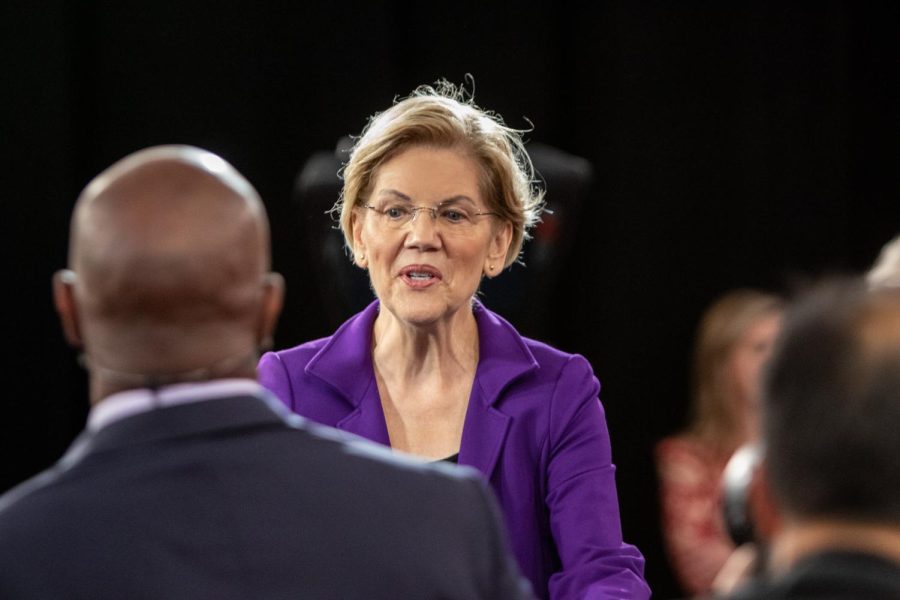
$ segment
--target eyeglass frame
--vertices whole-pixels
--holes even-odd
[[[423,210],[430,211],[433,221],[437,221],[438,217],[438,212],[444,205],[455,201],[455,199],[441,201],[434,207],[423,205],[415,205],[407,207],[412,216],[409,220],[399,225],[396,229],[400,229],[406,225],[414,223],[419,213]],[[367,203],[357,205],[373,211],[383,217],[387,217],[386,211]],[[502,218],[502,214],[492,211],[471,212],[471,216],[483,216],[490,215]]]

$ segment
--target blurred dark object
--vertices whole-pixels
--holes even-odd
[[[552,337],[547,324],[552,310],[552,294],[557,288],[560,266],[570,258],[578,215],[591,189],[593,168],[587,160],[548,145],[532,142],[527,146],[537,177],[546,191],[547,210],[524,247],[521,259],[525,264],[515,264],[497,277],[483,280],[479,296],[484,303],[514,324],[522,334],[541,339]],[[361,310],[374,298],[366,272],[351,263],[346,250],[337,215],[327,214],[338,199],[342,184],[338,172],[349,156],[352,140],[345,136],[339,140],[334,151],[317,151],[304,164],[295,181],[294,196],[305,253],[311,262],[316,279],[315,288],[331,328],[335,328],[353,314]]]

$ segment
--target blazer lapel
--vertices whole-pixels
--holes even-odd
[[[476,468],[489,478],[498,460],[502,446],[511,422],[511,418],[493,407],[489,398],[484,397],[476,380],[470,399],[465,419],[458,462]]]
[[[475,467],[489,478],[496,467],[512,419],[497,404],[506,388],[515,380],[537,369],[538,365],[534,357],[514,328],[506,321],[489,311],[476,301],[473,307],[479,331],[479,362],[464,424],[459,459],[459,463]]]
[[[343,324],[335,333],[329,343],[312,358],[306,367],[306,373],[326,382],[339,393],[340,397],[347,403],[348,413],[334,425],[337,428],[389,446],[389,438],[375,378],[371,355],[373,326],[379,310],[379,303],[375,301],[360,313]]]
[[[358,400],[357,405],[354,410],[336,424],[337,428],[385,445],[390,447],[390,442],[383,410],[373,375],[371,384]]]
[[[505,388],[516,379],[538,368],[537,362],[519,335],[510,324],[475,301],[473,307],[479,331],[480,357],[463,427],[459,462],[476,468],[489,477],[498,462],[511,420],[496,404]],[[335,424],[337,428],[389,446],[390,442],[380,398],[377,389],[371,355],[373,325],[380,307],[376,300],[361,313],[347,322],[333,335],[331,340],[307,365],[306,372],[328,383],[348,405],[348,413]]]

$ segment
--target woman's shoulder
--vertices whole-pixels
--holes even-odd
[[[507,341],[519,344],[529,358],[536,362],[538,367],[543,370],[560,370],[571,363],[570,368],[592,371],[591,367],[586,358],[579,354],[568,352],[543,341],[524,336],[508,321],[500,315],[492,311],[480,303],[476,303],[475,312],[484,333],[494,340],[499,340],[508,347]],[[509,339],[503,341],[504,336]]]
[[[707,443],[688,433],[680,433],[663,438],[656,443],[655,452],[657,464],[661,466],[668,465],[693,465],[698,468],[707,468],[718,467],[721,461],[717,452]]]
[[[371,326],[377,311],[377,303],[373,303],[361,312],[354,315],[342,324],[338,328],[333,334],[304,342],[298,345],[268,353],[267,355],[293,367],[300,365],[305,365],[318,356],[327,354],[331,355],[331,359],[341,358],[363,346],[368,346],[367,340],[371,334]]]
[[[291,347],[273,351],[271,353],[276,355],[279,359],[293,361],[306,357],[307,361],[316,354],[323,348],[327,346],[334,336],[327,336],[307,341]]]
[[[522,337],[523,341],[535,357],[538,363],[542,365],[549,364],[559,365],[561,367],[571,363],[572,367],[591,369],[590,363],[585,357],[580,354],[563,350],[546,342],[525,337]]]

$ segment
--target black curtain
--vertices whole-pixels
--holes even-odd
[[[65,263],[69,211],[84,183],[124,154],[158,143],[192,143],[227,158],[259,188],[272,220],[275,268],[288,278],[287,304],[275,344],[281,348],[327,333],[312,268],[298,238],[298,216],[291,198],[293,179],[308,156],[363,128],[367,117],[418,85],[444,77],[457,82],[472,74],[478,104],[500,112],[513,127],[534,128],[528,137],[589,159],[595,170],[592,194],[580,217],[574,257],[561,267],[563,283],[553,293],[548,342],[588,357],[600,379],[613,443],[625,535],[645,552],[648,578],[660,599],[679,595],[660,546],[652,452],[656,440],[682,425],[686,405],[688,357],[696,321],[707,302],[728,288],[750,285],[781,291],[822,274],[864,270],[887,240],[900,231],[894,145],[898,111],[897,4],[859,2],[617,2],[447,3],[231,2],[12,1],[4,5],[2,127],[7,218],[3,222],[7,357],[3,440],[3,490],[52,463],[82,427],[86,413],[86,379],[61,339],[50,299],[50,276]]]

